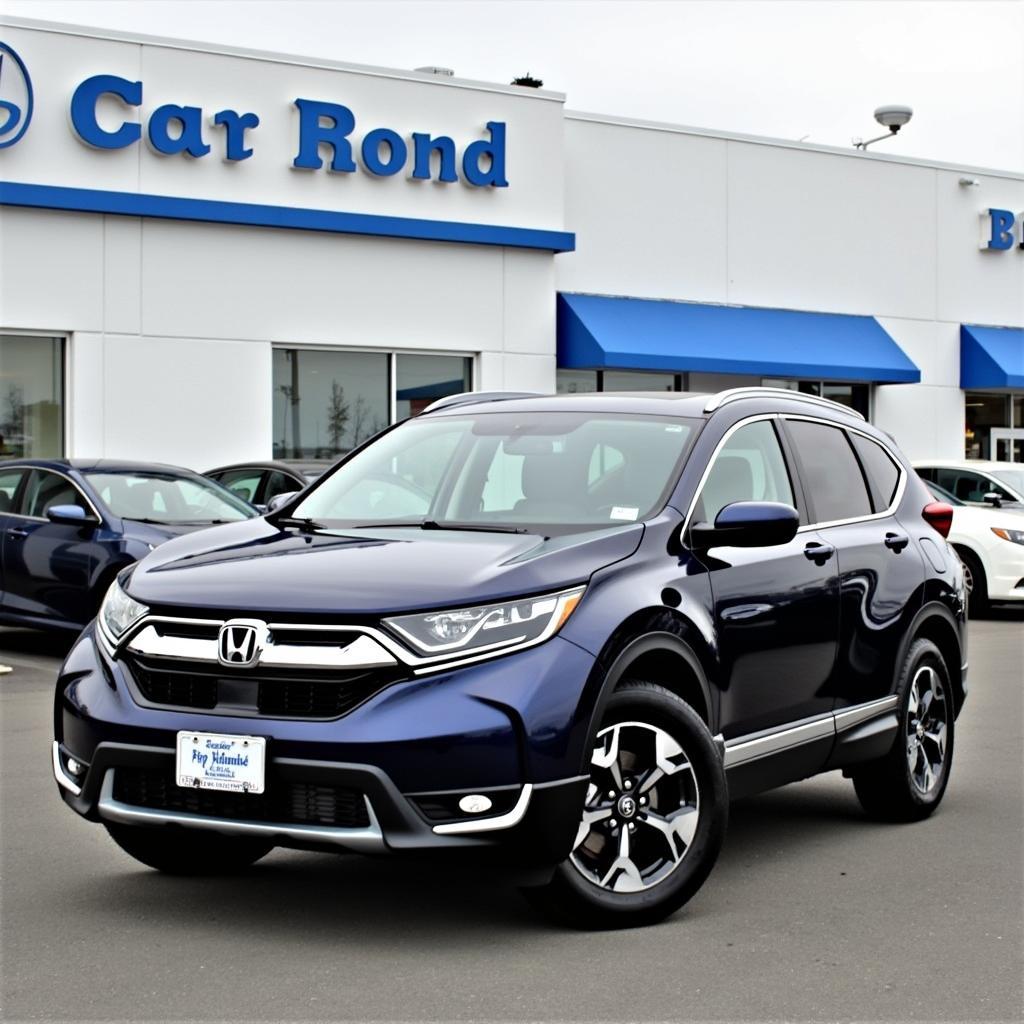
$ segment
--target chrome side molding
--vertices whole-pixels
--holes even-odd
[[[892,695],[836,712],[829,712],[787,725],[735,738],[725,743],[724,763],[727,769],[758,760],[818,740],[836,736],[862,723],[884,715],[896,709],[899,702],[899,696]]]
[[[114,769],[108,769],[105,775],[98,803],[99,815],[106,820],[129,825],[153,825],[170,824],[234,835],[259,836],[268,838],[287,837],[299,840],[331,844],[354,852],[367,853],[382,853],[388,851],[382,831],[368,799],[364,796],[370,824],[364,829],[336,828],[319,825],[281,824],[208,817],[189,813],[138,807],[117,801],[113,795]]]

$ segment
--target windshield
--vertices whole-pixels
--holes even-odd
[[[1020,469],[1008,469],[1001,468],[991,471],[991,475],[1012,489],[1016,494],[1013,500],[1020,500],[1024,493],[1024,468]]]
[[[294,509],[293,517],[346,526],[409,525],[486,529],[559,530],[619,525],[643,519],[663,507],[699,421],[658,416],[533,412],[529,413],[493,413],[410,420],[346,461]]]
[[[165,524],[192,524],[237,521],[256,516],[255,509],[216,484],[203,478],[164,473],[113,473],[92,472],[84,474],[101,499],[116,517]]]

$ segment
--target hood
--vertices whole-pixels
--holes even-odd
[[[138,564],[127,588],[132,597],[152,607],[262,614],[366,615],[469,605],[558,589],[585,581],[597,570],[635,552],[645,531],[642,523],[548,539],[534,535],[398,528],[300,533],[292,529],[278,529],[263,517],[172,540],[156,549]]]

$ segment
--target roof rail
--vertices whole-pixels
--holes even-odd
[[[784,397],[789,400],[830,408],[834,411],[840,411],[863,421],[865,417],[857,410],[838,402],[784,388],[762,387],[742,387],[725,390],[710,397],[704,408],[704,413],[709,413],[731,402],[747,398],[766,397]]]
[[[484,391],[477,392],[465,392],[440,398],[425,408],[420,415],[468,404],[483,403],[537,397],[542,397],[542,393],[536,392]]]

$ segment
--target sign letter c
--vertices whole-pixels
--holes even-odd
[[[114,75],[97,75],[84,80],[76,89],[71,99],[70,114],[73,127],[82,140],[89,145],[102,149],[117,149],[124,148],[137,141],[141,135],[141,125],[133,122],[123,122],[119,128],[111,132],[100,127],[96,118],[96,106],[101,95],[110,94],[116,96],[129,106],[138,107],[142,101],[142,81],[134,82]]]

